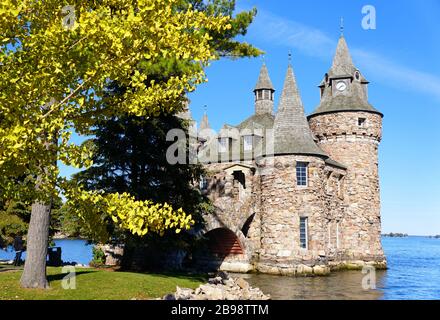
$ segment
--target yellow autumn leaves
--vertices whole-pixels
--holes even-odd
[[[169,228],[179,230],[188,228],[191,223],[191,216],[166,204],[136,201],[128,194],[117,194],[107,195],[85,191],[77,192],[64,188],[57,164],[61,162],[78,167],[90,167],[92,152],[90,146],[72,143],[71,133],[87,134],[95,122],[105,117],[129,114],[140,116],[157,115],[162,112],[175,111],[185,93],[192,91],[206,79],[202,68],[217,56],[210,44],[211,34],[221,32],[231,28],[230,17],[199,12],[191,8],[181,9],[179,0],[138,0],[134,6],[132,0],[73,1],[75,12],[73,28],[64,28],[63,23],[63,1],[53,0],[39,1],[17,0],[2,0],[0,7],[0,186],[1,196],[24,195],[28,198],[43,200],[59,192],[82,204],[77,207],[92,212],[107,211],[119,225],[139,235],[152,231],[160,233]],[[166,81],[154,82],[143,67],[146,60],[151,66],[163,59],[188,60],[201,68],[188,68],[182,75],[169,77]],[[103,107],[109,81],[116,81],[122,87],[128,88],[120,100],[115,100]]]
[[[154,232],[162,235],[168,229],[174,229],[176,233],[189,229],[194,222],[191,215],[187,215],[182,209],[174,210],[168,203],[160,204],[156,204],[149,201],[137,201],[127,193],[117,194],[119,193],[106,194],[95,191],[91,192],[83,190],[80,188],[69,188],[66,194],[67,204],[83,219],[89,222],[91,218],[101,217],[103,212],[110,216],[114,223],[120,227],[140,236],[144,235],[148,232]]]

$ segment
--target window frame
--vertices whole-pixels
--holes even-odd
[[[299,240],[300,248],[306,250],[310,249],[309,248],[309,242],[308,223],[309,218],[307,217],[300,217],[299,224]],[[303,225],[304,223],[304,227]]]
[[[243,138],[243,151],[246,152],[251,152],[253,150],[254,146],[254,136],[252,135],[244,135]],[[246,140],[249,139],[250,139],[250,143],[249,145],[249,141]],[[250,148],[246,148],[247,146],[249,147],[250,145]]]
[[[229,138],[225,137],[222,137],[218,138],[218,152],[220,153],[224,153],[228,152]],[[223,143],[224,141],[224,145]]]
[[[308,174],[309,172],[309,163],[307,162],[297,162],[296,165],[296,187],[307,188],[309,184]],[[305,173],[303,174],[302,170],[300,173],[299,169],[305,169]],[[302,182],[301,184],[299,183]]]

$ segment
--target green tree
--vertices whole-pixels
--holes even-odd
[[[61,190],[78,213],[93,216],[105,212],[121,227],[143,236],[149,231],[163,233],[167,228],[181,229],[191,227],[192,217],[166,203],[158,204],[147,201],[137,201],[129,194],[90,192],[61,178],[59,174],[58,163],[79,167],[91,166],[91,151],[87,145],[75,145],[70,139],[73,132],[88,134],[93,124],[102,117],[124,115],[153,116],[179,108],[183,94],[193,90],[205,79],[203,69],[212,60],[218,57],[210,42],[213,35],[231,29],[230,17],[198,11],[188,6],[181,7],[181,0],[59,1],[3,0],[0,4],[0,192],[2,199],[14,199],[23,194],[33,202],[27,238],[27,257],[20,284],[25,288],[47,288],[46,261],[51,205]],[[165,81],[156,82],[148,78],[149,70],[165,59],[180,61],[197,62],[198,67],[187,68],[177,76],[171,76]],[[120,98],[108,103],[104,98],[109,81],[116,81],[122,86],[128,88]],[[102,221],[96,217],[95,221],[98,225]]]
[[[201,213],[211,208],[208,201],[192,186],[204,172],[200,165],[170,165],[166,158],[166,152],[171,142],[166,142],[166,135],[169,130],[179,128],[187,130],[187,123],[176,117],[171,113],[156,117],[139,117],[125,116],[108,118],[98,123],[92,132],[96,137],[93,141],[96,149],[93,166],[74,177],[90,190],[103,190],[107,192],[129,193],[140,200],[151,200],[155,202],[167,202],[176,207],[181,207],[195,219],[197,228],[202,224]],[[220,32],[214,33],[210,43],[220,57],[230,58],[257,56],[262,52],[247,43],[242,43],[234,39],[239,35],[245,35],[248,27],[256,13],[256,9],[246,12],[240,12],[230,20],[231,28]],[[96,241],[108,241],[115,238],[122,240],[127,244],[162,243],[186,245],[194,239],[187,234],[177,239],[170,233],[163,240],[152,235],[142,238],[131,236],[113,224],[107,216],[101,216],[102,220],[107,222],[105,230],[98,230],[93,222],[85,224],[85,229],[89,230],[88,236]],[[166,81],[169,77],[178,76],[190,68],[199,68],[193,61],[179,61],[172,59],[163,59],[160,63],[148,67],[149,72],[148,77],[160,81]],[[182,2],[182,7],[189,5],[208,14],[232,16],[235,9],[235,1],[228,0],[214,1],[189,0]],[[114,82],[108,87],[109,101],[119,100],[113,96],[122,96],[127,89]]]
[[[27,230],[30,216],[29,206],[21,202],[12,201],[8,201],[4,203],[0,203],[0,249],[4,249],[13,243],[14,237],[15,235],[24,236]]]

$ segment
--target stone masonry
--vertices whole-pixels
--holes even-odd
[[[209,257],[222,270],[241,272],[257,271],[264,273],[287,275],[327,275],[331,270],[343,268],[360,268],[366,264],[386,269],[386,261],[380,241],[381,229],[378,161],[378,150],[382,135],[382,114],[368,103],[368,82],[353,63],[345,39],[341,35],[331,69],[326,73],[320,86],[321,102],[312,114],[306,117],[292,67],[289,65],[277,113],[273,109],[274,90],[266,65],[262,67],[255,90],[255,113],[236,127],[224,126],[238,129],[245,134],[221,135],[200,140],[199,156],[208,150],[216,150],[220,153],[230,151],[230,145],[238,142],[241,149],[237,157],[217,157],[228,161],[216,161],[212,158],[200,157],[205,164],[208,174],[202,178],[201,189],[211,200],[215,208],[215,213],[205,215],[206,226],[204,237],[217,240],[210,242],[214,254]],[[210,128],[206,113],[202,125],[203,129]],[[252,157],[244,159],[243,154],[253,151]],[[266,147],[271,140],[274,145],[272,149]],[[261,132],[271,132],[271,139],[268,135]]]

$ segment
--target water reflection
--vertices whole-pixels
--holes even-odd
[[[233,276],[245,278],[252,286],[260,288],[265,293],[270,294],[272,299],[277,300],[375,300],[383,298],[383,287],[386,271],[376,271],[376,290],[364,290],[362,286],[362,280],[365,275],[360,271],[342,271],[333,273],[329,276],[325,277],[294,277],[278,276],[259,274],[236,274]]]

